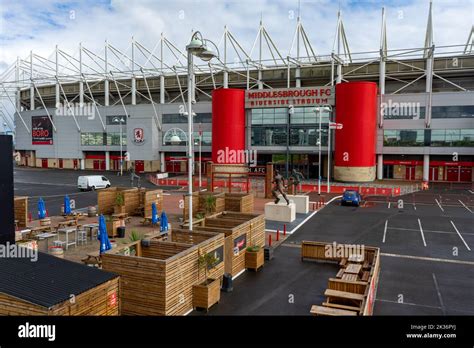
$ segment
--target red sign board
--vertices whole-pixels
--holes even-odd
[[[53,145],[53,127],[51,122],[48,116],[32,116],[31,120],[32,124],[32,145]]]
[[[334,105],[335,100],[334,95],[334,88],[325,86],[320,87],[298,88],[285,89],[287,88],[252,90],[246,90],[245,107],[248,108],[283,107],[288,107],[291,105],[295,107],[323,105]]]

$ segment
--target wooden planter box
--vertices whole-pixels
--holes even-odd
[[[107,233],[109,237],[114,237],[118,236],[117,229],[117,228],[121,226],[122,224],[121,220],[115,220],[111,221],[107,221],[106,224]]]
[[[256,271],[261,267],[263,267],[264,263],[264,250],[265,249],[261,248],[257,251],[249,251],[247,250],[245,254],[245,266],[247,269],[251,269],[255,271]]]
[[[22,197],[16,196],[14,199],[14,214],[15,218],[18,222],[18,227],[26,227],[28,222],[28,197]]]
[[[207,311],[211,306],[220,301],[220,279],[208,279],[203,283],[193,286],[193,308],[203,308]]]
[[[254,198],[253,194],[249,193],[225,193],[225,211],[229,211],[245,213],[253,213],[254,209]]]

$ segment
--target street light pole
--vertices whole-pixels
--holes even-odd
[[[193,136],[192,131],[193,121],[192,116],[193,84],[193,54],[191,50],[188,50],[188,111],[187,109],[188,115],[188,200],[189,206],[188,210],[189,220],[189,230],[193,230],[193,208],[192,210],[193,204],[192,194],[193,192],[193,177],[192,173],[193,169]]]
[[[188,186],[189,208],[189,230],[192,231],[193,227],[193,199],[192,195],[193,191],[193,157],[194,153],[193,130],[193,118],[192,105],[194,97],[194,83],[193,60],[193,55],[196,55],[206,62],[219,55],[207,48],[205,42],[210,42],[218,50],[217,46],[212,41],[203,39],[200,32],[195,32],[192,36],[190,43],[186,46],[188,62],[188,119]]]
[[[120,175],[123,176],[123,137],[122,124],[123,120],[124,119],[120,118]]]
[[[200,129],[199,140],[199,190],[201,190],[202,182],[202,132]]]
[[[318,149],[319,147],[319,153],[318,158],[319,156],[318,163],[318,195],[322,194],[321,193],[321,134],[322,130],[321,125],[321,110],[318,106],[319,122],[319,138],[318,142],[319,144]]]

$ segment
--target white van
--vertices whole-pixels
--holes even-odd
[[[106,177],[98,175],[90,175],[86,176],[79,176],[78,179],[77,184],[78,188],[80,191],[89,190],[93,190],[103,188],[108,188],[111,186],[110,182]]]

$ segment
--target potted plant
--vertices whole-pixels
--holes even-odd
[[[204,203],[205,207],[204,207],[206,215],[207,214],[214,212],[215,212],[216,208],[216,197],[215,197],[211,195],[206,195],[204,199]]]
[[[256,271],[261,267],[264,265],[264,249],[258,246],[250,246],[246,248],[245,259],[245,267],[248,269],[252,269]]]
[[[123,193],[117,193],[115,200],[114,213],[117,214],[121,214],[125,213],[124,197]]]
[[[220,298],[220,280],[218,279],[208,278],[208,271],[213,268],[218,264],[220,260],[212,253],[208,253],[201,255],[198,259],[198,278],[200,278],[199,274],[199,270],[204,266],[205,274],[205,281],[199,284],[193,285],[193,308],[204,308],[206,311],[214,304],[219,302]]]

